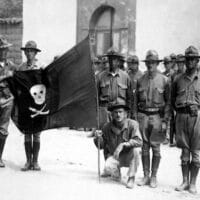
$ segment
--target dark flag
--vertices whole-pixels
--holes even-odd
[[[11,90],[15,98],[15,105],[12,116],[13,121],[20,130],[25,133],[32,133],[48,129],[59,127],[86,127],[91,128],[97,126],[97,96],[95,82],[94,72],[92,68],[92,64],[90,54],[89,41],[88,37],[62,56],[48,66],[43,70],[39,70],[19,71],[15,72],[13,77],[8,79],[8,81]]]

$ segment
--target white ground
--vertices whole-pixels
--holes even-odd
[[[199,194],[195,196],[185,192],[181,193],[174,191],[175,186],[181,183],[181,174],[179,157],[180,152],[175,148],[170,148],[167,146],[162,146],[162,158],[158,178],[159,185],[157,189],[152,189],[147,186],[143,187],[135,186],[133,190],[128,189],[124,186],[126,179],[126,169],[122,168],[122,182],[118,183],[108,179],[101,179],[101,183],[98,182],[97,169],[97,152],[92,139],[87,137],[88,133],[69,130],[64,128],[51,130],[43,132],[41,138],[40,164],[42,168],[42,172],[27,171],[29,172],[21,172],[20,169],[24,164],[25,160],[25,156],[23,144],[23,137],[12,123],[9,128],[10,131],[4,151],[3,158],[7,167],[0,170],[0,200],[71,200],[75,199],[100,200],[108,199],[113,200],[135,199],[140,200],[163,200],[167,199],[171,200],[182,199],[200,199],[200,178],[198,178],[198,186]],[[141,164],[135,181],[139,181],[142,176],[142,167]],[[103,156],[101,153],[101,171],[103,168]]]

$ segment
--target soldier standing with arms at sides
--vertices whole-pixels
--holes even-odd
[[[139,60],[138,56],[134,55],[133,56],[129,56],[127,60],[128,70],[128,74],[131,80],[132,88],[133,98],[132,102],[134,106],[134,99],[136,88],[138,78],[139,80],[143,74],[139,69]],[[133,116],[133,114],[131,111],[131,117],[134,119],[136,119],[136,116]]]
[[[13,105],[13,101],[14,97],[11,93],[7,83],[3,80],[13,75],[13,73],[16,69],[16,67],[11,61],[7,59],[7,55],[9,50],[9,47],[13,45],[9,43],[8,43],[5,37],[1,35],[0,36],[0,167],[5,167],[5,165],[2,159],[2,156],[5,144],[8,134],[8,127],[12,109]]]
[[[177,62],[177,66],[178,70],[177,68],[177,73],[174,74],[174,80],[178,77],[185,72],[185,58],[183,54],[179,54],[177,55],[176,64]]]
[[[24,141],[26,157],[27,160],[26,163],[23,168],[20,169],[23,171],[27,171],[32,169],[37,171],[41,170],[41,169],[38,163],[38,158],[40,147],[40,136],[41,132],[37,132],[39,133],[30,134],[32,133],[24,133]],[[25,54],[27,61],[21,64],[21,65],[19,68],[19,70],[24,71],[29,70],[33,70],[45,68],[44,67],[36,58],[37,53],[42,51],[41,50],[37,48],[37,46],[36,42],[32,41],[28,41],[25,46],[20,49],[23,50]]]
[[[100,129],[102,129],[103,125],[111,120],[111,116],[108,110],[107,111],[108,106],[109,106],[117,102],[126,104],[126,105],[130,107],[131,103],[131,82],[129,77],[127,73],[119,69],[119,60],[122,56],[118,53],[112,48],[110,48],[105,56],[108,57],[109,66],[109,70],[105,70],[98,76],[97,77],[97,86],[99,102],[99,113]],[[104,155],[106,159],[106,153],[106,149],[104,149]]]
[[[140,127],[140,131],[143,139],[142,154],[142,163],[143,165],[144,177],[140,183],[138,183],[139,186],[148,185],[153,188],[157,188],[157,179],[156,177],[160,162],[161,157],[160,150],[160,145],[165,139],[166,135],[166,129],[170,114],[170,109],[169,88],[168,81],[167,77],[160,73],[157,69],[159,63],[163,60],[159,60],[158,53],[153,50],[149,50],[146,55],[146,59],[144,61],[147,67],[147,72],[139,79],[137,83],[136,94],[136,101],[137,117]],[[151,165],[151,178],[150,175],[150,147],[153,153]]]
[[[200,57],[198,51],[194,46],[189,46],[185,51],[185,57],[186,71],[175,80],[172,86],[172,103],[176,112],[176,137],[177,147],[182,149],[181,160],[182,173],[183,181],[181,185],[174,190],[180,191],[187,190],[191,193],[196,194],[197,193],[196,186],[196,180],[198,175],[200,164],[200,102],[200,75],[198,69],[198,63]]]
[[[171,85],[173,81],[174,73],[174,72],[172,68],[174,64],[174,62],[170,56],[165,56],[163,60],[164,68],[165,66],[165,71],[163,73],[168,79],[169,85],[171,90]],[[171,107],[171,114],[169,124],[167,125],[166,138],[164,142],[162,143],[164,144],[168,144],[170,140],[170,145],[174,144],[173,143],[173,138],[175,131],[174,121],[175,119],[173,110]]]

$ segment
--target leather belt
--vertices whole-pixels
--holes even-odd
[[[153,115],[160,114],[160,109],[158,108],[154,108],[140,109],[139,107],[138,112],[139,112],[143,113],[147,115]]]

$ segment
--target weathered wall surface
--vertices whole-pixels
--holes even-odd
[[[22,58],[20,48],[22,44],[23,23],[22,16],[22,11],[23,5],[22,7],[23,1],[21,0],[1,0],[0,3],[1,3],[0,12],[0,34],[4,35],[7,39],[10,44],[11,42],[13,46],[11,47],[8,56],[9,60],[10,59],[17,64],[20,64]]]
[[[123,29],[127,30],[128,34],[121,34],[121,40],[123,43],[123,37],[128,37],[128,46],[127,50],[130,51],[135,51],[135,15],[136,17],[135,9],[136,5],[136,0],[117,0],[119,1],[113,0],[78,0],[77,19],[77,42],[81,41],[81,40],[88,35],[90,21],[94,12],[95,12],[97,8],[101,7],[103,5],[107,5],[113,7],[115,10],[116,16],[113,27],[115,29]],[[123,53],[125,54],[127,53],[126,48]]]

